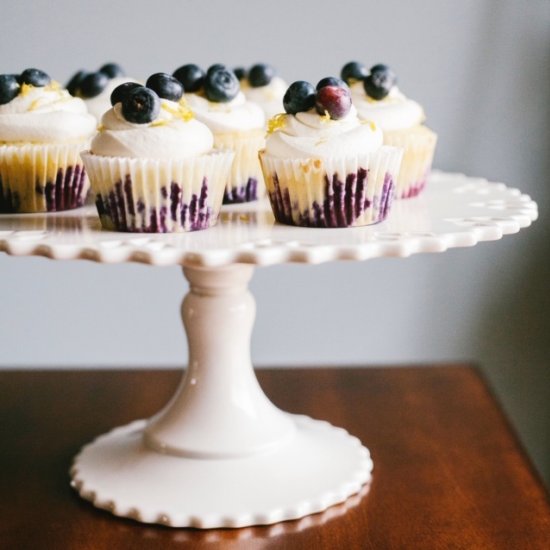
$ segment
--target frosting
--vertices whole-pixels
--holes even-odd
[[[383,137],[382,132],[375,124],[362,122],[358,118],[356,109],[352,106],[347,116],[338,120],[332,120],[326,116],[318,115],[314,108],[306,112],[300,112],[295,115],[279,115],[270,121],[269,125],[272,132],[267,137],[265,150],[267,155],[283,158],[317,158],[350,157],[375,151],[382,146]]]
[[[189,106],[193,111],[197,119],[205,124],[214,132],[223,133],[237,131],[245,131],[263,128],[265,123],[265,117],[261,108],[257,105],[247,100],[243,93],[239,92],[237,96],[231,101],[223,103],[212,102],[197,94],[185,94],[185,98]]]
[[[193,113],[183,104],[161,99],[161,108],[158,117],[149,124],[139,124],[128,122],[124,117],[121,110],[122,104],[118,103],[103,115],[98,135],[93,139],[91,147],[92,153],[107,156],[164,159],[179,159],[202,154],[210,151],[213,146],[213,135],[206,125],[193,118]]]
[[[280,77],[274,77],[268,85],[257,87],[252,87],[248,85],[243,85],[243,92],[248,100],[257,104],[261,107],[265,114],[266,118],[270,118],[279,113],[284,113],[283,102],[283,98],[288,86]]]
[[[37,87],[27,84],[23,84],[17,97],[8,103],[0,105],[0,142],[19,142],[52,143],[64,141],[88,139],[96,129],[96,121],[87,111],[85,104],[81,99],[72,97],[66,90],[60,88],[57,83],[52,83],[44,87]]]
[[[99,122],[103,114],[111,108],[110,97],[115,88],[124,83],[129,82],[137,82],[136,80],[126,77],[115,77],[117,78],[110,79],[105,89],[97,96],[90,98],[83,98],[89,113],[93,115]]]
[[[425,119],[425,115],[421,106],[416,102],[403,95],[396,86],[392,87],[388,96],[381,100],[376,100],[369,97],[365,92],[362,82],[356,82],[351,87],[352,99],[360,118],[364,120],[369,120],[374,122],[381,127],[383,131],[388,131],[405,129],[410,128],[423,123]]]

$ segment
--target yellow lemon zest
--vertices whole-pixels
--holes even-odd
[[[97,132],[101,132],[104,131],[105,128],[103,124],[99,124],[97,127]]]
[[[267,127],[267,131],[268,135],[276,131],[284,128],[286,124],[286,119],[287,115],[283,112],[272,117],[268,120]]]
[[[321,117],[321,122],[325,123],[330,121],[331,119],[329,112],[326,110],[324,110],[324,114]]]
[[[175,108],[163,102],[161,106],[164,110],[176,117],[186,122],[194,118],[194,113],[185,105],[187,104],[178,103],[178,106]]]
[[[20,94],[23,98],[24,97],[30,93],[34,88],[35,87],[31,85],[26,83],[23,83],[20,88]]]

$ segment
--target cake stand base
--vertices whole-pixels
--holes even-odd
[[[146,523],[155,523],[176,527],[216,528],[270,524],[322,511],[360,491],[362,485],[370,479],[372,464],[368,450],[344,430],[305,416],[287,415],[296,426],[293,437],[273,450],[247,457],[220,459],[200,459],[161,454],[142,444],[146,421],[137,421],[102,436],[82,450],[73,467],[73,485],[82,497],[118,516],[128,517]]]
[[[71,471],[73,485],[83,497],[119,516],[129,517],[145,523],[157,523],[177,527],[217,528],[269,524],[320,512],[358,492],[370,478],[372,463],[368,452],[356,438],[326,422],[283,412],[271,403],[258,384],[250,358],[250,339],[255,313],[255,302],[247,287],[253,272],[253,266],[237,264],[223,268],[183,268],[191,287],[182,304],[182,316],[189,344],[188,368],[175,395],[161,411],[148,420],[140,420],[114,430],[86,446],[76,458]]]

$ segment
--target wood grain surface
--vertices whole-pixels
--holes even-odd
[[[170,398],[182,374],[177,371],[7,371],[0,373],[0,548],[5,549],[233,549],[301,549],[330,550],[423,548],[540,549],[550,549],[550,506],[548,496],[503,415],[477,371],[463,364],[434,367],[286,369],[257,370],[259,379],[267,395],[282,409],[327,420],[357,436],[370,448],[375,465],[373,482],[363,494],[317,515],[265,527],[216,530],[172,529],[116,518],[80,499],[69,485],[68,467],[81,446],[112,427],[153,414]]]

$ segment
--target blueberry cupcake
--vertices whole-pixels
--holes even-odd
[[[402,147],[404,152],[400,173],[397,178],[396,198],[410,198],[418,195],[425,186],[431,169],[437,138],[436,134],[424,125],[425,115],[421,106],[401,93],[397,87],[395,74],[388,66],[380,64],[374,66],[369,70],[359,62],[351,62],[342,67],[341,76],[350,86],[354,104],[361,119],[373,122],[380,126],[384,134],[384,144]]]
[[[18,75],[0,74],[0,213],[22,213],[51,212],[80,207],[84,202],[90,186],[79,153],[88,146],[96,127],[96,121],[87,111],[82,100],[73,97],[43,71],[31,67]]]
[[[316,90],[309,82],[295,81],[288,89],[284,97],[285,114],[278,115],[270,120],[265,150],[259,152],[268,194],[276,220],[285,224],[309,227],[332,228],[368,225],[384,220],[390,211],[402,154],[401,149],[383,145],[382,130],[375,124],[360,121],[352,102],[349,88],[341,80],[329,77],[320,81]]]
[[[260,106],[248,101],[240,89],[239,82],[234,73],[221,65],[212,65],[206,73],[193,63],[181,67],[174,72],[174,77],[181,82],[185,90],[185,99],[199,121],[207,125],[214,134],[214,143],[217,148],[234,150],[235,156],[230,176],[224,196],[224,204],[240,203],[252,201],[264,195],[265,191],[261,170],[258,160],[258,151],[265,145],[265,118]]]
[[[133,82],[123,83],[113,91],[111,98],[112,107],[103,116],[99,131],[92,142],[90,151],[82,153],[82,157],[90,176],[91,184],[102,225],[105,229],[132,232],[149,232],[158,233],[191,231],[205,229],[216,223],[233,158],[233,152],[213,150],[214,137],[207,126],[195,119],[193,114],[182,102],[183,88],[178,80],[165,73],[157,73],[148,78],[145,87]]]
[[[288,87],[287,83],[277,75],[276,70],[269,64],[260,63],[254,65],[247,71],[243,68],[238,68],[234,69],[235,74],[240,82],[242,91],[248,100],[257,104],[261,107],[267,120],[279,113],[283,112],[283,97]]]
[[[110,97],[115,88],[124,83],[130,81],[138,82],[134,79],[126,77],[125,73],[121,66],[115,63],[106,63],[97,72],[90,72],[81,70],[74,74],[66,86],[70,94],[83,100],[88,110],[96,119],[99,123],[103,114],[111,108]]]

